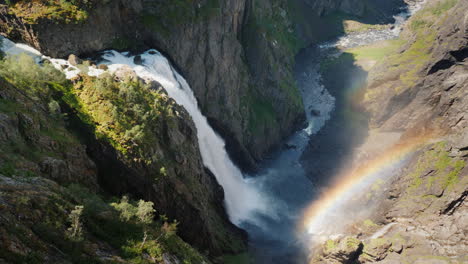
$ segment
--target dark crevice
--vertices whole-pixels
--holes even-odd
[[[467,57],[468,59],[468,47],[460,50],[448,52],[450,53],[442,59],[437,62],[429,69],[428,74],[432,74],[438,72],[438,71],[447,69],[459,62],[463,62]]]
[[[465,190],[458,199],[452,201],[447,207],[447,208],[442,211],[442,214],[448,215],[452,215],[461,204],[463,204],[464,201],[468,195],[468,190]]]
[[[456,51],[449,52],[455,58],[457,62],[461,62],[468,58],[468,47],[466,47],[460,50]]]

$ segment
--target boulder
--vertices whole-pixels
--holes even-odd
[[[73,54],[70,54],[68,58],[68,61],[71,65],[76,66],[79,64],[82,64],[83,61],[77,56]]]
[[[144,60],[143,59],[140,55],[136,55],[138,56],[135,56],[133,62],[134,60],[134,64],[139,65],[143,65]]]
[[[322,253],[323,254],[322,258],[328,261],[325,263],[355,263],[361,253],[364,246],[362,242],[355,237],[348,236],[338,241],[333,241],[332,243],[328,242],[324,245],[324,249]]]
[[[118,80],[135,79],[138,77],[134,70],[128,66],[126,65],[121,67],[115,71],[114,75],[117,81]]]
[[[104,70],[108,70],[108,66],[105,64],[100,64],[96,67],[99,69]]]

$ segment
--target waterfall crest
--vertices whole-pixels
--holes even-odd
[[[225,206],[230,219],[237,226],[246,221],[253,222],[257,214],[269,215],[274,210],[269,210],[267,200],[248,180],[244,178],[241,172],[231,160],[225,148],[225,142],[211,127],[206,118],[199,109],[197,101],[188,83],[171,65],[169,61],[157,50],[151,49],[139,55],[142,59],[143,64],[139,65],[134,63],[135,56],[130,56],[128,52],[106,51],[102,54],[103,63],[108,65],[108,71],[114,72],[123,67],[131,67],[141,79],[156,81],[164,87],[170,97],[185,108],[195,123],[199,147],[204,165],[215,175],[217,182],[224,188]],[[28,45],[15,43],[1,36],[3,43],[2,50],[8,55],[14,55],[25,53],[35,58],[36,62],[47,59],[58,69],[64,72],[67,78],[71,79],[79,74],[83,68],[79,68],[70,64],[67,60],[51,58],[43,55],[38,51]],[[86,69],[89,76],[98,76],[106,71],[91,66]]]
[[[244,221],[251,220],[256,213],[268,214],[268,210],[266,198],[244,179],[242,173],[234,164],[231,160],[225,148],[225,143],[221,137],[211,128],[206,118],[199,109],[197,101],[190,87],[184,78],[174,69],[166,58],[156,50],[152,49],[140,55],[143,61],[142,65],[135,65],[133,56],[129,56],[125,53],[119,53],[115,51],[107,51],[103,56],[104,61],[108,66],[111,72],[125,65],[129,66],[136,72],[139,77],[159,82],[166,90],[171,98],[186,109],[192,118],[197,129],[197,134],[200,150],[204,164],[215,176],[219,184],[223,187],[225,194],[225,202],[227,211],[231,221],[235,224],[239,225]]]

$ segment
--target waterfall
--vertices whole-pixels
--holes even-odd
[[[241,172],[234,164],[229,157],[225,147],[225,143],[221,137],[211,128],[206,118],[200,111],[195,97],[190,87],[184,78],[174,69],[166,58],[156,50],[152,49],[140,55],[143,60],[143,65],[135,65],[134,58],[126,53],[119,53],[115,51],[108,51],[103,54],[104,63],[108,64],[109,70],[112,72],[125,65],[129,66],[136,72],[139,77],[159,82],[166,90],[171,98],[184,107],[192,118],[197,129],[197,134],[200,150],[204,164],[215,176],[219,184],[223,187],[225,194],[225,202],[227,211],[231,221],[238,225],[245,221],[250,220],[254,217],[255,213],[261,213],[268,214],[268,209],[266,199],[244,178]]]
[[[239,225],[245,221],[252,222],[256,214],[269,214],[266,198],[251,184],[243,176],[241,172],[231,160],[225,148],[225,142],[210,126],[206,118],[201,112],[198,107],[197,101],[190,87],[184,78],[173,68],[168,60],[157,50],[151,49],[140,55],[143,61],[142,66],[134,63],[135,56],[131,56],[126,52],[120,53],[116,51],[105,51],[102,56],[104,64],[107,64],[110,72],[114,72],[120,68],[127,66],[133,69],[141,79],[157,81],[164,87],[170,97],[185,108],[195,123],[199,147],[204,165],[214,174],[219,184],[223,187],[225,195],[225,205],[230,219],[234,224]],[[8,55],[13,55],[25,53],[33,57],[38,62],[44,59],[50,60],[56,68],[63,71],[68,79],[77,76],[81,70],[70,64],[67,60],[51,58],[43,55],[33,48],[24,44],[17,44],[1,36],[3,43],[2,50]],[[91,66],[87,68],[89,76],[98,76],[106,71]]]

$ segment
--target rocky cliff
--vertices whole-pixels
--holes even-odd
[[[256,162],[300,125],[303,115],[302,104],[291,73],[293,55],[296,49],[286,1],[201,0],[197,1],[179,0],[175,1],[113,0],[109,1],[75,1],[73,5],[63,5],[58,1],[8,1],[9,5],[3,4],[1,10],[1,31],[12,39],[26,42],[46,54],[55,57],[64,57],[71,53],[87,55],[105,49],[135,50],[147,47],[157,48],[169,56],[190,84],[204,113],[218,132],[224,135],[231,153],[244,168],[255,168]]]
[[[468,36],[467,19],[468,1],[441,0],[428,2],[425,7],[409,20],[399,40],[391,42],[398,47],[370,69],[367,85],[362,103],[370,115],[370,128],[386,135],[386,140],[391,142],[390,133],[398,133],[401,142],[415,143],[428,136],[432,139],[418,148],[404,166],[385,181],[377,182],[354,198],[357,213],[362,204],[373,209],[369,215],[350,224],[340,237],[334,237],[319,246],[312,259],[312,263],[407,263],[466,263],[466,216],[468,212],[466,204],[468,172],[467,165],[467,95],[467,58]]]
[[[3,245],[11,245],[0,250],[0,258],[14,262],[34,256],[40,259],[51,257],[68,260],[82,253],[88,257],[105,258],[100,251],[127,259],[131,256],[144,258],[149,254],[158,260],[146,259],[147,263],[158,262],[163,253],[175,254],[179,260],[190,259],[188,250],[200,258],[206,259],[177,237],[170,235],[167,239],[157,238],[170,221],[177,220],[177,232],[183,239],[212,257],[244,250],[244,234],[230,223],[223,208],[223,192],[213,176],[203,166],[198,146],[195,127],[186,111],[166,95],[164,89],[155,83],[144,83],[130,70],[97,78],[84,75],[77,78],[71,83],[64,78],[63,74],[47,65],[39,66],[27,55],[8,58],[0,63],[1,86],[0,95],[0,118],[1,142],[0,167],[2,195],[0,209],[7,224],[2,233]],[[129,194],[131,198],[152,201],[161,220],[153,224],[150,231],[145,230],[146,225],[118,221],[118,215],[102,197],[109,195],[120,197]],[[56,244],[66,232],[67,216],[73,210],[73,206],[84,206],[83,217],[84,242],[74,247],[73,243]],[[142,242],[141,238],[131,238],[132,228],[136,228],[134,234],[149,235],[147,246],[125,245],[124,241],[116,241],[109,238],[115,236]],[[17,219],[24,236],[12,234],[8,228],[11,219]],[[49,219],[45,230],[35,230],[32,224],[42,217]],[[15,211],[15,207],[25,211],[36,208],[33,214],[24,217],[20,211]],[[109,217],[99,218],[101,206],[108,212]],[[33,235],[37,244],[30,244],[24,239]],[[124,229],[129,228],[128,233],[118,235],[119,225]],[[23,205],[14,205],[21,202],[13,198],[19,195],[23,197]],[[110,224],[108,231],[97,227]],[[75,195],[67,196],[71,191],[70,187],[76,191]],[[50,239],[44,233],[52,232]],[[127,250],[139,249],[129,254]],[[31,202],[37,198],[39,203]]]

